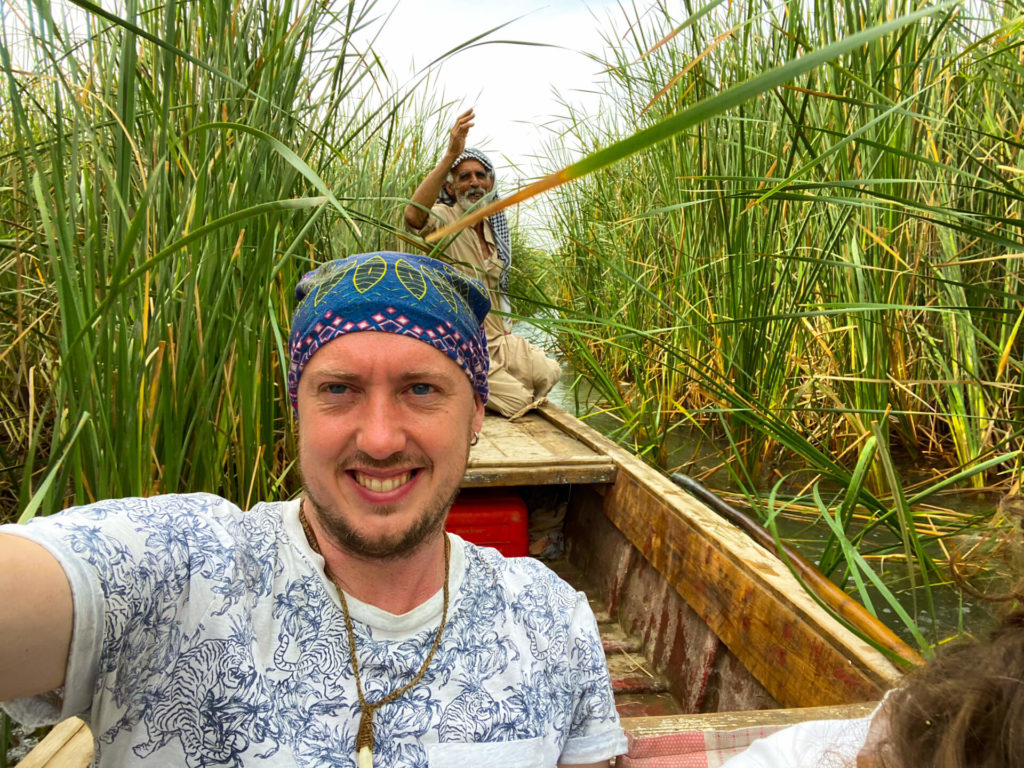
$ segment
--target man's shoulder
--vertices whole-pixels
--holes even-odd
[[[464,211],[456,204],[447,204],[442,202],[438,202],[432,207],[431,211],[437,217],[442,219],[447,223],[454,221],[464,215]]]
[[[266,531],[279,527],[286,502],[259,503],[247,512],[231,501],[209,493],[192,493],[106,499],[82,506],[73,507],[51,516],[30,521],[24,526],[7,526],[5,532],[23,533],[29,537],[52,536],[77,538],[103,535],[126,541],[133,539],[149,543],[162,537],[184,538],[200,542],[209,540],[212,546],[224,546],[232,539],[243,541],[252,539],[252,531]]]
[[[104,499],[84,505],[71,507],[48,518],[37,518],[28,524],[40,523],[47,521],[57,523],[87,519],[100,520],[116,516],[130,518],[143,517],[148,518],[157,514],[163,517],[228,517],[246,514],[238,505],[222,497],[209,493],[189,493],[185,494],[165,494],[143,497],[125,497]],[[252,511],[264,514],[282,503],[258,503]]]
[[[476,571],[475,577],[492,587],[508,589],[521,597],[525,595],[545,595],[552,600],[552,605],[561,605],[571,610],[577,603],[578,591],[560,577],[550,568],[542,562],[532,557],[505,557],[495,549],[466,543],[467,555],[471,571]]]
[[[453,222],[459,218],[460,214],[456,208],[450,205],[441,202],[437,202],[432,206],[423,226],[419,228],[413,228],[405,221],[405,228],[409,231],[423,236]]]
[[[431,229],[437,229],[452,223],[464,215],[458,205],[449,205],[438,201],[431,209],[431,214],[428,218],[427,226]]]

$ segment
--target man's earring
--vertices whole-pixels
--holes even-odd
[[[473,432],[473,436],[470,442],[470,446],[475,446],[479,441],[480,436],[479,432]]]

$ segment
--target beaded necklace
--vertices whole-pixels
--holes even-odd
[[[416,685],[422,679],[438,648],[446,622],[449,603],[450,543],[447,535],[444,535],[444,557],[445,573],[443,587],[443,605],[441,621],[432,646],[420,669],[411,681],[372,704],[366,701],[362,688],[357,657],[354,633],[344,592],[340,584],[325,562],[325,573],[338,590],[344,618],[357,694],[361,710],[361,714],[356,738],[357,760],[357,768],[373,768],[372,754],[374,745],[373,726],[373,714],[381,707],[397,699]],[[302,508],[300,506],[299,519],[311,549],[322,557],[322,552]]]

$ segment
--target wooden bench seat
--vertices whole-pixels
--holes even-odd
[[[516,486],[531,485],[560,485],[574,483],[610,483],[615,479],[616,469],[614,461],[567,434],[545,415],[546,411],[530,413],[513,421],[497,416],[487,415],[478,444],[472,448],[462,487]]]
[[[677,733],[685,731],[722,731],[765,726],[783,727],[811,720],[855,719],[869,716],[877,706],[878,702],[860,703],[830,706],[739,711],[689,714],[658,717],[631,717],[622,719],[622,726],[630,734],[638,738]]]

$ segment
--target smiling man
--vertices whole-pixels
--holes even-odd
[[[423,541],[440,530],[457,491],[465,467],[472,436],[480,431],[484,408],[463,373],[443,355],[407,335],[384,339],[365,333],[326,347],[305,367],[298,391],[299,459],[312,518],[352,554],[374,558],[396,558],[416,551]]]
[[[476,116],[471,109],[458,117],[449,137],[448,147],[438,163],[417,188],[404,212],[404,224],[410,232],[423,236],[462,217],[470,209],[486,202],[494,193],[495,177],[494,166],[485,154],[475,148],[466,148],[466,138]],[[522,412],[548,393],[561,376],[558,362],[546,356],[543,350],[512,332],[509,319],[491,313],[484,322],[491,359],[489,408],[505,416],[512,416]],[[509,227],[504,213],[501,212],[461,232],[444,245],[443,258],[486,285],[494,307],[507,314],[511,308],[507,297],[512,259]]]
[[[32,726],[78,714],[90,724],[96,741],[96,765],[251,766],[510,766],[601,765],[626,750],[594,617],[585,598],[535,560],[506,558],[443,531],[445,517],[459,485],[488,400],[486,341],[481,326],[490,305],[482,286],[440,261],[405,254],[375,253],[327,263],[300,281],[290,340],[289,394],[296,411],[304,496],[292,501],[259,503],[246,513],[225,499],[206,494],[103,501],[21,526],[0,527],[0,697],[14,717]]]

